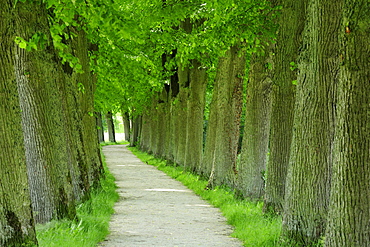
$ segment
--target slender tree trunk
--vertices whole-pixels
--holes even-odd
[[[1,36],[0,49],[0,144],[0,179],[1,183],[0,190],[0,246],[6,246],[13,247],[20,246],[37,245],[35,228],[31,206],[31,202],[27,174],[26,161],[21,120],[21,113],[15,77],[14,65],[15,49],[14,39],[15,35],[13,10],[14,12],[14,1],[0,0],[1,7],[0,12],[2,19],[0,23],[0,32]]]
[[[116,142],[115,135],[115,128],[113,118],[112,112],[108,111],[106,114],[106,120],[108,132],[109,140],[111,142]]]
[[[102,120],[102,116],[101,112],[95,112],[96,119],[97,131],[98,135],[98,139],[100,143],[104,142],[104,129]]]
[[[141,132],[142,120],[142,116],[140,115],[135,115],[137,116],[133,116],[132,121],[132,132],[130,136],[130,146],[136,146],[139,141],[139,137]]]
[[[246,63],[245,54],[239,54],[239,50],[235,45],[227,51],[224,57],[220,58],[218,65],[218,69],[215,81],[214,90],[212,100],[204,154],[202,165],[200,169],[203,176],[209,177],[209,182],[208,187],[224,184],[233,185],[235,181],[236,163],[237,154],[240,130],[240,121],[242,106],[242,90]]]
[[[264,204],[264,212],[282,213],[283,209],[285,189],[285,183],[290,154],[290,149],[293,131],[294,108],[295,96],[295,86],[292,82],[297,80],[297,70],[294,65],[297,61],[298,49],[302,43],[302,31],[304,27],[305,15],[305,1],[283,0],[274,4],[283,4],[282,12],[279,18],[279,29],[273,59],[273,83],[271,97],[272,103],[270,127],[270,144],[269,142],[270,153],[266,176],[266,182]]]
[[[325,231],[326,222],[330,192],[333,143],[335,124],[335,112],[336,96],[335,91],[338,80],[339,53],[338,46],[339,46],[337,33],[341,18],[340,7],[342,2],[325,0],[326,1],[309,0],[307,7],[307,20],[303,35],[303,46],[298,64],[298,80],[295,111],[293,140],[292,142],[290,159],[286,183],[285,208],[283,216],[283,236],[287,239],[307,246],[318,241]]]
[[[342,63],[340,67],[340,78],[338,88],[337,118],[335,140],[332,188],[325,245],[330,247],[339,246],[353,247],[370,246],[370,182],[369,178],[370,170],[370,97],[370,85],[369,81],[370,75],[369,66],[370,48],[369,15],[370,3],[366,1],[359,1],[350,0],[344,1],[342,22],[338,27]]]
[[[126,141],[130,141],[130,136],[132,132],[132,127],[130,121],[130,116],[129,112],[121,110],[123,111],[121,111],[122,115],[122,118],[124,126],[125,139]]]
[[[264,186],[265,174],[268,151],[268,146],[270,121],[271,103],[270,97],[271,85],[270,69],[265,65],[271,62],[269,49],[267,50],[264,55],[253,55],[251,61],[249,72],[249,79],[247,91],[246,110],[242,149],[241,154],[241,159],[239,168],[238,183],[238,190],[246,197],[253,199],[261,199],[264,194]]]

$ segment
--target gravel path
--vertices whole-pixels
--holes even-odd
[[[241,242],[229,236],[233,229],[225,223],[225,219],[217,208],[211,206],[179,182],[153,167],[142,162],[123,145],[103,146],[103,152],[110,170],[116,179],[120,199],[115,206],[115,213],[112,217],[110,225],[110,234],[100,246],[109,247],[128,246],[132,247],[141,246],[187,246],[191,247],[196,246],[222,247],[237,246],[242,246]]]

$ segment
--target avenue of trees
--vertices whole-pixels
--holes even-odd
[[[171,161],[208,180],[207,190],[226,185],[235,190],[240,197],[250,200],[264,200],[264,213],[281,215],[283,219],[281,243],[308,246],[321,242],[324,246],[370,246],[370,99],[370,2],[366,0],[203,0],[141,0],[43,0],[0,0],[0,139],[0,246],[16,246],[37,244],[34,224],[62,218],[75,218],[75,204],[88,199],[91,188],[98,186],[102,170],[98,141],[102,141],[102,118],[106,118],[111,141],[115,141],[111,115],[120,111],[123,118],[127,141],[143,150]]]

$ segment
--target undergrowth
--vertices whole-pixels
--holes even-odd
[[[173,178],[177,179],[194,192],[214,206],[219,208],[227,220],[228,223],[234,227],[234,231],[232,236],[237,238],[243,241],[244,246],[279,246],[279,240],[281,228],[281,218],[277,216],[265,215],[262,212],[263,202],[254,202],[243,199],[239,199],[231,189],[224,187],[217,187],[212,190],[205,190],[208,181],[203,180],[198,176],[185,171],[182,167],[178,166],[168,165],[166,161],[161,159],[156,158],[151,155],[140,151],[134,147],[128,148],[140,159],[144,162],[150,165],[156,166],[157,168]]]
[[[119,197],[116,191],[116,186],[114,182],[114,177],[109,172],[107,168],[103,156],[103,163],[105,171],[105,175],[101,180],[101,187],[93,191],[90,199],[77,207],[77,220],[63,220],[55,221],[42,225],[37,225],[36,228],[38,241],[40,247],[86,247],[95,246],[107,236],[109,232],[109,222],[112,214],[114,213],[113,206]]]

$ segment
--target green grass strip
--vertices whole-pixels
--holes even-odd
[[[109,223],[111,216],[114,212],[113,207],[114,203],[120,198],[116,191],[115,178],[109,173],[103,156],[103,163],[105,171],[105,175],[101,180],[101,187],[92,192],[90,199],[77,207],[77,215],[78,221],[66,220],[55,221],[42,225],[37,225],[36,228],[38,241],[40,247],[89,247],[95,246],[105,238],[109,233]]]
[[[178,166],[169,165],[165,160],[156,158],[153,156],[141,151],[134,147],[128,148],[141,160],[147,164],[155,166],[160,170],[164,172],[171,177],[178,180],[202,198],[206,200],[215,207],[219,208],[227,220],[228,223],[234,227],[234,232],[231,236],[238,238],[243,241],[244,246],[261,246],[265,247],[272,246],[279,246],[279,240],[281,229],[281,217],[273,216],[267,216],[262,213],[263,202],[254,202],[237,198],[234,193],[230,188],[222,187],[217,187],[213,190],[204,190],[208,182],[199,178],[201,177],[185,171],[182,167]]]

